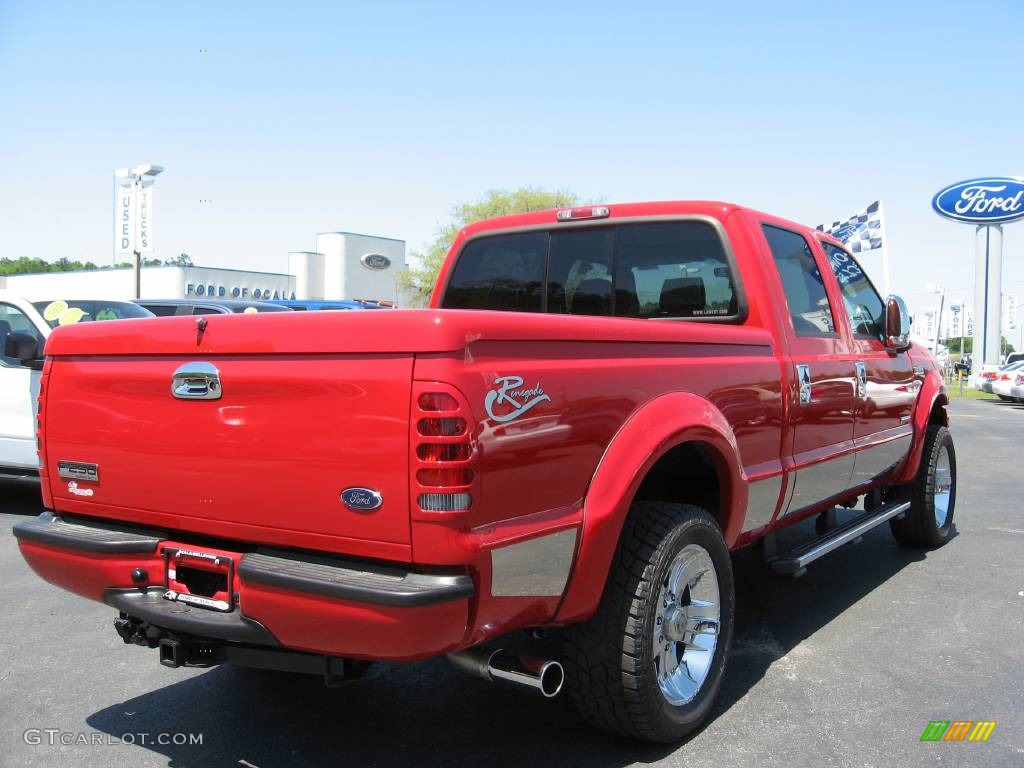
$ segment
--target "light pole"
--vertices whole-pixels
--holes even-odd
[[[129,242],[133,258],[133,270],[134,298],[141,298],[141,279],[140,262],[142,249],[151,250],[148,233],[143,237],[144,242],[140,242],[140,215],[144,219],[143,224],[147,225],[151,217],[151,211],[146,209],[147,203],[140,204],[142,188],[153,185],[153,178],[163,171],[163,166],[144,164],[129,168],[121,168],[114,171],[115,177],[122,179],[130,179],[130,210],[123,212],[121,222],[123,243]],[[150,177],[148,183],[144,183],[143,177]],[[115,217],[117,217],[117,212],[115,207]]]
[[[950,310],[953,314],[953,328],[954,334],[961,330],[960,313],[962,308],[962,304],[953,302],[950,305]],[[960,359],[963,360],[964,354],[962,337],[961,333],[960,350]]]
[[[938,293],[939,297],[939,304],[936,319],[936,323],[933,349],[934,353],[938,358],[939,339],[940,341],[942,317],[944,309],[944,288],[940,286],[938,287],[930,283],[926,288],[929,292]]]

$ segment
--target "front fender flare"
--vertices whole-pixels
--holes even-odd
[[[731,547],[740,533],[747,504],[748,485],[733,432],[723,414],[708,400],[690,393],[676,392],[657,397],[636,410],[614,436],[603,455],[584,499],[582,531],[575,564],[569,586],[555,620],[558,624],[585,620],[596,610],[607,579],[613,556],[628,512],[637,491],[648,472],[663,455],[676,446],[688,442],[702,443],[718,472],[721,495],[719,518],[727,544]]]
[[[938,401],[944,408],[948,404],[948,396],[944,380],[938,370],[931,369],[925,378],[913,413],[914,437],[911,449],[895,483],[899,484],[910,482],[914,479],[918,472],[925,440],[924,439],[930,420],[932,411]],[[944,419],[944,426],[948,426],[948,419]]]

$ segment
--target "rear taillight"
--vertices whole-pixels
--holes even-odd
[[[987,380],[993,380],[997,378],[997,372],[984,372],[982,377]]]
[[[1000,376],[1000,380],[1004,380],[1005,381],[1010,379],[1010,375],[1005,373]]]
[[[413,449],[412,453],[411,494],[414,508],[427,513],[451,513],[468,511],[474,503],[475,457],[471,432],[472,414],[462,394],[448,385],[437,383],[415,382],[411,420]]]
[[[451,437],[464,435],[467,427],[465,419],[459,418],[429,418],[427,419],[420,419],[417,423],[417,430],[420,436],[433,437]]]
[[[459,408],[458,402],[455,398],[448,394],[443,392],[428,392],[420,394],[417,400],[420,410],[432,412],[437,411],[457,411]]]
[[[1020,374],[1017,374],[1015,380],[1015,385],[1020,385],[1024,384],[1024,375]]]

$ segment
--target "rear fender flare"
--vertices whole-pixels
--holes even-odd
[[[659,396],[635,411],[615,435],[603,455],[584,499],[582,532],[575,565],[567,591],[556,618],[557,623],[570,623],[587,619],[597,608],[625,520],[637,490],[649,471],[663,455],[676,446],[688,442],[702,443],[718,473],[721,492],[719,519],[727,544],[731,547],[739,535],[747,503],[748,483],[740,461],[736,439],[725,417],[711,402],[694,394],[678,392]]]

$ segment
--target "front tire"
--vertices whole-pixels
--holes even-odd
[[[589,621],[567,628],[563,638],[563,658],[570,697],[583,718],[598,728],[630,737],[657,742],[675,742],[694,730],[707,716],[719,692],[731,644],[735,611],[733,578],[729,553],[718,524],[706,511],[692,505],[658,502],[635,502],[625,524],[598,610]]]
[[[956,495],[956,458],[952,437],[947,427],[933,424],[928,427],[918,473],[911,487],[911,507],[903,519],[889,521],[895,539],[902,545],[926,548],[936,548],[945,544],[952,535]]]

